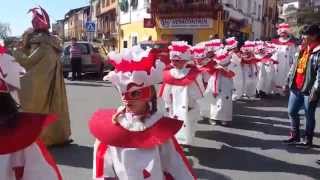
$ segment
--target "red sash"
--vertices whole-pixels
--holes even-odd
[[[177,79],[171,75],[170,71],[172,68],[170,66],[164,70],[163,77],[163,83],[166,84],[174,85],[179,86],[186,86],[191,84],[191,83],[195,81],[199,74],[201,73],[199,69],[198,69],[194,66],[189,65],[186,67],[191,69],[190,70],[188,74],[184,77],[180,79]]]

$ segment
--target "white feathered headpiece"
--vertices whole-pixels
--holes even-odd
[[[157,59],[156,53],[154,53],[152,49],[143,50],[140,46],[136,46],[128,49],[125,49],[122,53],[110,52],[108,56],[109,61],[115,66],[115,70],[109,73],[104,79],[111,81],[113,85],[115,85],[119,92],[122,93],[130,92],[162,82],[162,73],[166,65],[159,59]]]
[[[206,58],[206,48],[204,43],[200,43],[192,47],[192,54],[194,59],[202,59]]]
[[[238,46],[238,42],[235,37],[229,37],[231,38],[227,38],[226,41],[226,46],[225,46],[227,50],[230,50],[236,48]]]
[[[189,61],[192,60],[191,46],[187,44],[189,43],[185,41],[173,41],[169,47],[170,55],[170,59],[179,60]]]
[[[205,44],[207,53],[208,52],[214,52],[218,50],[223,48],[223,44],[221,40],[222,39],[214,39],[209,41],[208,40]]]

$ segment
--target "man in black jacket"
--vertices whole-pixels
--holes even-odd
[[[297,145],[297,147],[304,148],[311,148],[313,144],[313,140],[315,125],[315,113],[317,105],[320,95],[320,30],[319,26],[315,25],[307,25],[302,29],[303,41],[301,49],[298,57],[294,63],[289,74],[289,81],[290,95],[288,105],[288,113],[291,120],[291,135],[289,139],[284,141],[284,143]],[[303,107],[305,111],[306,124],[305,137],[304,141],[300,144],[300,121],[298,111]]]

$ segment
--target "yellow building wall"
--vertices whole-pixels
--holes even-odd
[[[120,51],[123,49],[123,42],[126,41],[128,42],[128,48],[132,47],[132,36],[137,36],[137,41],[138,43],[142,41],[147,40],[151,36],[153,41],[158,39],[157,33],[155,28],[144,28],[144,23],[142,22],[135,22],[128,24],[120,25],[121,32],[120,35],[119,47]]]
[[[137,37],[137,41],[138,43],[142,41],[146,40],[151,36],[153,41],[154,40],[171,40],[169,39],[162,39],[163,35],[168,35],[181,34],[181,29],[171,29],[149,28],[144,28],[144,23],[142,22],[136,22],[132,23],[120,25],[121,32],[120,30],[120,40],[118,44],[118,48],[116,49],[122,50],[124,45],[124,41],[127,41],[128,45],[128,48],[132,47],[132,37],[135,36]],[[214,28],[202,29],[188,29],[186,34],[190,34],[193,35],[193,44],[196,44],[200,42],[206,41],[208,40],[210,35],[213,35],[218,34],[220,38],[224,38],[224,25],[223,21],[214,20],[213,27]]]
[[[208,41],[208,40],[211,34],[212,35],[218,34],[219,36],[219,38],[223,38],[224,34],[223,29],[224,31],[224,24],[222,21],[214,20],[212,28],[202,29],[162,29],[158,28],[157,31],[158,37],[159,39],[167,35],[175,35],[188,34],[193,35],[193,44],[196,44],[204,41]],[[172,40],[170,39],[162,39],[165,40]]]

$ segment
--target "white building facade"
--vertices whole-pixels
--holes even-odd
[[[226,20],[228,21],[232,20],[240,22],[242,22],[242,26],[239,27],[243,29],[243,26],[247,25],[251,26],[251,30],[248,30],[251,32],[246,31],[247,35],[246,39],[261,39],[263,36],[262,31],[263,27],[263,23],[262,19],[264,6],[265,5],[264,0],[222,0],[223,6],[224,6],[224,10],[228,12],[228,16]],[[227,36],[230,33],[226,32]]]
[[[148,11],[149,7],[150,9],[150,4],[151,0],[121,0],[119,3],[119,19],[120,29],[121,48],[126,48],[134,46],[138,44],[139,42],[147,40],[150,37],[156,37],[154,28],[145,28],[144,25],[144,20],[146,19],[150,19],[151,15]]]

